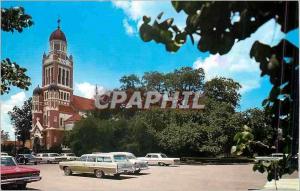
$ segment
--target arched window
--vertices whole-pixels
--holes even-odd
[[[67,69],[66,74],[66,86],[69,86],[69,71]]]
[[[65,85],[65,69],[63,69],[62,72],[62,84]]]

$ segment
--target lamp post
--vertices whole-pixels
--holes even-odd
[[[15,153],[14,153],[16,157],[17,148],[16,150],[16,141],[17,133],[16,128],[14,133],[15,135]]]

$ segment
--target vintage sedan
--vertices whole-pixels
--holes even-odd
[[[65,160],[71,161],[76,160],[80,157],[78,157],[73,153],[61,153],[61,156],[65,158],[67,159]]]
[[[27,184],[28,183],[41,180],[40,171],[36,169],[17,165],[17,164],[14,158],[10,156],[1,156],[1,164],[0,168],[1,174],[1,188],[3,189],[14,186],[18,189],[25,189]]]
[[[119,155],[123,155],[130,161],[133,166],[133,168],[131,172],[129,173],[133,173],[136,174],[140,173],[141,170],[144,170],[149,169],[148,164],[147,162],[139,159],[137,159],[135,155],[129,152],[110,152],[113,154]]]
[[[149,153],[144,157],[139,157],[138,159],[145,161],[147,161],[149,165],[155,165],[164,166],[175,165],[179,165],[180,163],[180,158],[168,158],[165,154],[161,153]]]
[[[41,159],[41,162],[52,163],[58,163],[58,162],[66,160],[68,158],[60,156],[58,153],[38,153],[36,156],[36,158]]]
[[[256,162],[261,161],[278,161],[283,159],[284,155],[283,153],[272,153],[271,155],[267,156],[263,156],[255,157],[255,160]]]
[[[107,153],[103,153],[101,154],[86,154],[81,156],[77,161],[73,161],[61,162],[59,164],[60,169],[63,170],[65,175],[70,175],[73,173],[89,173],[93,174],[98,178],[102,178],[106,175],[108,175],[118,177],[122,174],[127,173],[132,171],[133,167],[132,165],[124,155],[120,155]]]
[[[39,158],[38,158],[31,154],[19,154],[16,156],[16,160],[19,164],[22,163],[20,164],[25,164],[25,165],[29,163],[31,163],[37,165],[37,163],[41,162],[43,160]]]

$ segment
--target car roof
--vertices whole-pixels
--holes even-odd
[[[133,155],[133,153],[127,152],[111,152],[109,153],[114,154],[127,155]]]
[[[110,157],[114,154],[108,153],[99,153],[95,154],[85,154],[81,156],[109,156]]]
[[[9,158],[7,157],[12,158],[14,157],[7,155],[1,155],[1,158],[5,158],[3,157]]]

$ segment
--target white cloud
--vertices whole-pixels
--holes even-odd
[[[82,82],[84,83],[75,83],[75,90],[76,94],[87,98],[93,98],[95,94],[96,85],[91,84],[87,82]],[[98,90],[99,95],[100,94],[104,92],[105,91],[104,87],[101,86],[97,86]]]
[[[250,59],[250,55],[249,55],[252,44],[257,40],[265,44],[273,46],[279,43],[284,36],[284,35],[280,30],[280,25],[276,24],[275,20],[272,19],[259,28],[257,31],[248,38],[242,41],[236,43],[232,48],[229,53],[221,56],[219,54],[211,55],[204,59],[198,58],[194,63],[194,68],[202,67],[205,71],[207,81],[215,77],[220,76],[231,78],[238,82],[242,85],[241,93],[243,93],[259,87],[261,82],[259,65],[254,59]]]
[[[144,15],[149,16],[151,17],[152,21],[156,18],[159,13],[164,12],[164,14],[162,20],[170,17],[174,18],[174,22],[179,28],[183,28],[187,15],[182,11],[178,14],[172,6],[171,1],[163,1],[159,2],[151,1],[114,1],[112,2],[115,8],[122,9],[126,15],[127,19],[133,21],[137,24],[136,25],[133,29],[137,32],[139,27],[142,23],[142,18]],[[124,27],[126,28],[125,24]]]
[[[127,34],[131,36],[132,35],[136,32],[134,28],[134,27],[129,24],[127,19],[123,19],[123,25]]]
[[[11,140],[12,138],[13,140],[14,133],[12,125],[10,122],[10,118],[8,114],[9,111],[13,111],[12,110],[14,106],[18,106],[18,107],[22,105],[26,99],[26,96],[24,92],[20,92],[10,96],[10,98],[9,99],[1,101],[1,129],[5,131],[9,132]]]

